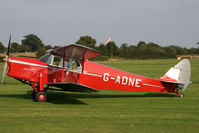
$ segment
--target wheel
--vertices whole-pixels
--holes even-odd
[[[38,102],[45,102],[47,99],[47,94],[44,92],[42,91],[35,94],[35,100]]]
[[[33,89],[32,95],[32,99],[35,100],[36,91],[34,90]]]
[[[181,93],[177,95],[181,98],[185,97],[184,96],[184,95],[185,94]]]

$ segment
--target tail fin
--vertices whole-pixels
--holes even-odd
[[[161,82],[163,82],[176,83],[178,86],[178,88],[183,90],[184,91],[190,83],[193,83],[190,81],[191,67],[190,63],[188,59],[183,59],[183,60],[178,63],[178,64],[171,68],[169,70],[165,75],[160,78]]]

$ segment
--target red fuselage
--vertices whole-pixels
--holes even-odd
[[[37,59],[24,58],[18,57],[10,57],[9,62],[7,75],[15,78],[38,83],[42,81],[43,84],[49,84],[62,82],[65,83],[74,83],[86,86],[98,90],[104,90],[102,89],[110,90],[133,91],[157,92],[162,92],[169,93],[167,92],[176,93],[177,91],[177,87],[170,84],[161,82],[160,79],[155,79],[141,76],[127,72],[119,70],[102,65],[91,62],[87,60],[81,62],[82,69],[81,71],[66,69],[64,69],[64,73],[62,67],[47,64]]]

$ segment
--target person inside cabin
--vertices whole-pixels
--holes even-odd
[[[71,59],[67,59],[66,58],[64,67],[68,69],[72,69],[72,60]]]
[[[80,61],[76,60],[75,62],[76,62],[77,69],[80,70],[81,70],[81,66]]]
[[[72,63],[71,59],[65,59],[64,66],[66,69],[72,69]],[[61,58],[59,65],[59,67],[64,67],[62,66],[63,62],[63,58]]]

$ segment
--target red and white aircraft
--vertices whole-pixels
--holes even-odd
[[[185,96],[181,93],[177,93],[181,90],[185,90],[190,83],[190,65],[189,60],[185,59],[180,62],[175,66],[170,69],[165,75],[158,79],[151,78],[142,76],[119,70],[89,61],[87,60],[94,57],[100,55],[100,53],[90,48],[77,44],[73,44],[55,49],[51,51],[39,59],[34,59],[18,57],[9,57],[10,43],[10,38],[9,40],[8,50],[7,54],[4,69],[3,76],[1,84],[3,84],[4,77],[7,69],[7,75],[16,79],[26,84],[29,84],[33,89],[33,99],[39,102],[43,102],[47,100],[47,96],[46,91],[51,87],[61,88],[61,89],[66,91],[89,92],[95,92],[99,90],[109,90],[132,91],[157,92],[166,93],[176,93],[180,97]],[[56,66],[55,59],[59,58],[60,59]]]

